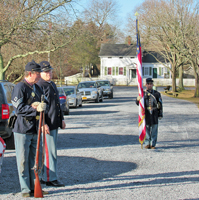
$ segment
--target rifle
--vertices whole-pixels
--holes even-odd
[[[39,126],[38,133],[37,143],[36,156],[34,169],[35,177],[34,193],[34,197],[37,198],[43,198],[43,194],[39,178],[39,153],[40,145],[41,131],[42,121],[43,123],[43,129],[44,129],[44,117],[45,115],[44,111],[40,112]],[[43,104],[44,100],[44,95],[42,95],[41,97],[41,101]],[[45,136],[45,130],[44,130],[43,131],[43,139]],[[43,161],[43,154],[42,156],[42,163]]]

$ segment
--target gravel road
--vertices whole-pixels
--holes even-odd
[[[78,199],[89,200],[120,199],[130,200],[134,199],[139,200],[183,200],[194,200],[199,199],[199,138],[198,134],[199,126],[198,120],[199,114],[199,110],[196,105],[189,102],[163,96],[163,102],[164,116],[159,125],[159,131],[157,147],[155,150],[147,149],[141,149],[138,139],[138,129],[137,125],[138,117],[138,108],[135,103],[135,99],[137,96],[137,87],[114,87],[114,99],[106,99],[101,103],[87,103],[83,104],[82,108],[70,109],[70,115],[65,117],[65,121],[67,125],[65,130],[59,130],[58,143],[58,159],[59,179],[67,186],[58,188],[50,187],[42,185],[43,189],[49,191],[49,195],[45,195],[44,198],[51,199]],[[22,199],[18,179],[15,154],[15,150],[6,150],[3,163],[2,172],[0,175],[0,199]]]

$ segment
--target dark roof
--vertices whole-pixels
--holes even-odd
[[[143,52],[142,55],[142,62],[145,63],[155,63],[159,62],[154,58],[157,58],[160,62],[165,63],[165,58],[160,54],[156,52],[152,51],[147,51],[149,52]]]
[[[132,45],[124,44],[102,44],[101,47],[100,51],[99,56],[136,56],[136,46]]]
[[[102,44],[101,47],[100,51],[99,56],[132,56],[136,56],[136,47],[135,45],[121,44]],[[145,63],[155,63],[159,62],[154,58],[156,57],[160,62],[165,63],[165,61],[164,57],[160,54],[156,52],[152,51],[147,51],[149,52],[144,51],[142,54],[142,62]],[[167,61],[168,63],[168,60]]]

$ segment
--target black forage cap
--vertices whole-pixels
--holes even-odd
[[[47,61],[43,61],[39,63],[41,64],[40,65],[43,72],[52,70],[53,68],[49,65],[51,64]]]
[[[33,60],[30,62],[29,61],[25,67],[25,71],[33,71],[42,72],[41,67],[40,65]]]
[[[152,78],[147,78],[146,81],[146,83],[153,83],[153,82]]]

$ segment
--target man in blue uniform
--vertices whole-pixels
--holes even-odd
[[[152,78],[147,78],[146,81],[146,89],[144,92],[144,99],[145,113],[146,129],[145,148],[150,149],[155,149],[156,143],[157,143],[158,127],[158,120],[161,120],[163,116],[162,100],[161,95],[158,91],[154,90],[153,89],[153,82]],[[138,105],[141,98],[141,96],[138,96],[136,100],[136,104]]]
[[[59,127],[63,129],[65,128],[65,124],[63,115],[62,111],[60,107],[59,94],[56,86],[54,82],[52,80],[51,82],[52,76],[52,69],[53,69],[50,65],[50,63],[46,61],[41,61],[40,65],[42,69],[41,76],[41,78],[37,84],[42,88],[47,99],[49,104],[48,104],[50,108],[48,112],[45,116],[45,120],[47,125],[48,125],[50,131],[50,135],[48,129],[45,129],[45,142],[46,140],[45,149],[45,161],[42,180],[41,182],[46,183],[47,186],[61,187],[65,185],[64,184],[57,180],[57,139],[58,129]]]
[[[16,157],[17,161],[18,173],[21,189],[22,197],[29,197],[34,194],[34,182],[35,176],[33,168],[35,163],[36,150],[37,140],[37,135],[39,116],[39,112],[46,110],[46,103],[41,103],[41,96],[43,93],[42,89],[38,85],[34,84],[39,81],[40,78],[41,66],[34,61],[30,61],[25,67],[25,76],[24,80],[18,83],[14,88],[12,94],[12,103],[15,111],[17,115],[17,118],[13,129],[15,140]]]

